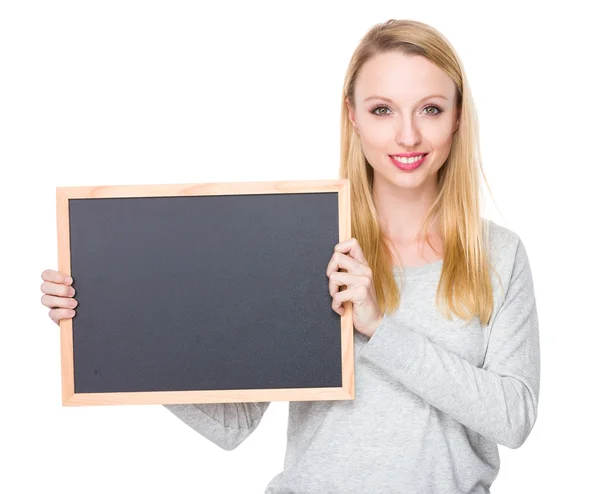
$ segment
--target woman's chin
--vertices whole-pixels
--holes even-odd
[[[431,182],[436,183],[438,178],[434,175],[430,176],[427,169],[417,170],[411,173],[394,172],[388,180],[389,181],[396,186],[400,188],[414,189],[422,187]]]

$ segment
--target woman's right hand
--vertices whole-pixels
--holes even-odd
[[[79,303],[74,299],[75,291],[71,285],[73,280],[70,276],[51,269],[47,269],[43,271],[41,276],[44,281],[41,285],[41,290],[44,294],[41,298],[42,304],[50,308],[49,316],[58,326],[61,319],[72,318],[75,314],[74,308]]]

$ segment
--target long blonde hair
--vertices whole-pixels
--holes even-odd
[[[442,34],[429,25],[413,20],[390,20],[372,27],[362,39],[352,56],[345,77],[342,97],[340,178],[351,180],[351,220],[352,236],[357,239],[373,272],[374,285],[381,312],[395,311],[400,305],[400,291],[394,277],[392,251],[381,228],[372,195],[373,171],[362,152],[360,138],[353,130],[345,98],[355,108],[354,94],[357,76],[363,64],[377,54],[391,52],[423,56],[441,68],[456,84],[459,126],[454,134],[448,159],[438,172],[438,194],[421,225],[421,233],[431,246],[428,233],[432,222],[437,221],[443,241],[444,252],[441,274],[436,294],[437,308],[443,302],[442,312],[447,319],[451,319],[448,309],[464,320],[478,315],[482,324],[488,324],[493,310],[493,294],[488,263],[488,223],[480,217],[480,201],[479,170],[488,184],[481,165],[476,111],[462,65],[454,49]]]

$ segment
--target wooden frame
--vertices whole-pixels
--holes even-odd
[[[352,311],[352,304],[347,301],[344,305],[345,311],[341,318],[342,386],[338,388],[314,388],[219,390],[101,393],[75,393],[73,354],[73,319],[60,319],[61,348],[62,406],[94,405],[214,403],[277,401],[341,400],[354,399],[354,357]],[[338,196],[340,242],[349,239],[351,234],[350,185],[347,179],[333,180],[254,182],[207,183],[182,184],[87,186],[56,187],[58,254],[58,271],[71,275],[69,217],[69,199],[93,198],[183,196],[241,194],[263,194],[337,192]]]

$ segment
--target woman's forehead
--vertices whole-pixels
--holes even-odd
[[[404,102],[417,102],[423,98],[436,94],[442,95],[451,100],[454,95],[454,82],[442,69],[424,57],[416,55],[405,55],[401,53],[394,52],[379,54],[367,61],[360,70],[356,83],[356,100],[361,103],[366,99],[372,96],[378,96],[388,98],[399,103]]]

